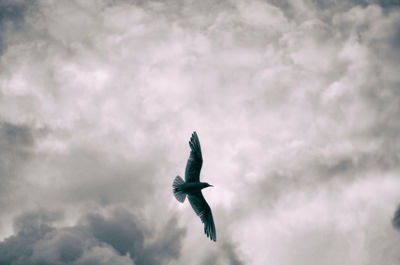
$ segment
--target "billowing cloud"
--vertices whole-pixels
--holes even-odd
[[[174,220],[169,221],[167,229],[160,231],[155,231],[136,221],[134,216],[125,210],[118,209],[109,218],[96,214],[88,214],[82,222],[73,226],[63,227],[56,227],[51,223],[57,220],[58,215],[44,210],[35,212],[26,213],[19,217],[15,221],[16,234],[6,239],[0,243],[0,264],[7,264],[111,264],[159,264],[178,258],[181,241],[184,231],[176,227]],[[144,238],[146,233],[155,233],[160,233],[159,240],[145,245]]]
[[[0,15],[1,50],[0,69],[0,165],[2,222],[0,226],[1,250],[8,263],[15,264],[278,264],[370,264],[395,263],[400,258],[396,211],[400,201],[399,164],[400,132],[399,75],[400,12],[398,1],[251,1],[231,0],[215,2],[209,1],[61,1],[39,0],[35,1],[2,1]],[[178,204],[171,194],[171,183],[176,175],[183,175],[189,151],[187,142],[193,130],[198,131],[204,158],[202,178],[216,187],[204,190],[205,196],[212,208],[219,240],[215,245],[204,237],[201,223],[188,204]]]

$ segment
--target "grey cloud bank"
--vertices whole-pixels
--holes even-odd
[[[158,232],[162,233],[161,239],[152,244],[144,245],[144,234],[155,231],[149,231],[135,220],[134,216],[125,210],[120,209],[114,212],[112,217],[106,218],[97,214],[88,214],[80,224],[68,227],[56,228],[51,224],[57,219],[57,214],[44,211],[30,212],[18,217],[15,222],[16,235],[6,238],[0,245],[0,264],[120,264],[160,264],[178,257],[181,241],[184,231],[175,227],[174,219],[168,222],[168,228]]]
[[[388,264],[396,264],[400,258],[400,238],[397,209],[400,202],[399,155],[399,35],[400,10],[398,1],[220,1],[216,3],[209,1],[0,1],[0,177],[1,237],[0,250],[3,264],[133,264]],[[195,129],[201,139],[204,160],[202,175],[217,187],[204,194],[212,208],[220,242],[214,245],[203,239],[201,223],[190,210],[177,204],[171,193],[170,185],[175,176],[183,173],[189,153],[188,138]],[[192,226],[197,233],[183,232]]]

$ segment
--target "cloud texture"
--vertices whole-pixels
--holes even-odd
[[[0,1],[0,181],[1,238],[0,247],[1,264],[308,264],[396,264],[400,258],[400,236],[395,212],[400,202],[399,134],[400,98],[399,90],[400,12],[398,1],[240,1],[130,1],[126,0],[54,1],[6,1]],[[187,204],[179,205],[170,193],[173,177],[183,174],[189,151],[188,140],[193,130],[198,131],[204,158],[202,178],[216,187],[203,192],[213,211],[219,242],[212,244],[203,237],[201,223]]]
[[[25,213],[17,218],[14,224],[16,234],[4,240],[0,245],[0,264],[97,264],[160,264],[178,257],[181,238],[184,234],[183,230],[176,228],[174,220],[170,220],[166,229],[159,231],[161,239],[154,244],[144,245],[144,233],[149,233],[143,225],[138,223],[133,215],[124,210],[115,211],[111,217],[107,218],[97,214],[88,214],[80,224],[68,227],[55,228],[51,222],[56,220],[57,214],[42,210],[34,212]]]

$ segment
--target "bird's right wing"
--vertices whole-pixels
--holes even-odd
[[[201,191],[195,193],[188,196],[189,201],[192,207],[196,213],[200,218],[204,224],[204,231],[205,233],[211,240],[216,241],[216,231],[214,222],[211,210],[209,206],[203,196],[201,192]]]
[[[191,150],[189,158],[187,162],[185,173],[185,178],[186,182],[199,182],[199,178],[202,165],[203,162],[201,149],[199,140],[196,132],[193,132],[193,133],[189,142],[189,143]]]

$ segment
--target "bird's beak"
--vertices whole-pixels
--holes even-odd
[[[210,184],[211,187],[215,187],[214,186]]]

